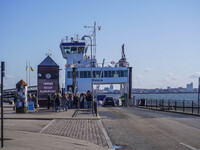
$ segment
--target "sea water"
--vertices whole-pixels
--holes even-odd
[[[156,99],[161,100],[159,99],[168,100],[182,100],[180,101],[186,100],[190,100],[197,101],[198,99],[198,93],[172,93],[174,94],[170,93],[168,94],[133,94],[131,95],[135,96],[135,100],[142,99],[142,98],[147,99]],[[120,96],[120,94],[106,94],[107,96],[111,96],[115,98],[119,98]]]

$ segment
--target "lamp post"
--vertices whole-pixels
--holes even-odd
[[[3,79],[5,76],[5,62],[2,61],[1,64],[1,148],[5,147],[3,146],[4,144],[4,133],[3,135],[4,131],[3,133],[4,130],[3,128],[4,126],[3,120],[4,122],[3,118],[4,120],[3,115]]]
[[[92,114],[94,111],[94,98],[93,85],[93,70],[92,57],[92,38],[88,35],[84,35],[81,39],[81,40],[85,40],[85,36],[86,37],[90,38],[91,43],[90,48],[91,46],[91,81],[92,95]]]

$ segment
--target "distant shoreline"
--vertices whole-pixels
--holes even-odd
[[[161,92],[157,93],[132,93],[133,95],[136,94],[198,94],[198,92],[181,92],[173,93],[175,92],[166,93]],[[101,93],[101,95],[112,94],[121,94],[119,93]]]

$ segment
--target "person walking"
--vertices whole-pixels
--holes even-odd
[[[84,96],[82,92],[80,95],[80,108],[83,109],[84,107]]]
[[[74,108],[78,108],[79,102],[79,96],[80,95],[76,94],[74,96]]]
[[[38,105],[38,101],[35,95],[33,93],[32,98],[33,103],[34,101],[34,105],[35,111],[37,111]]]
[[[122,103],[122,107],[126,106],[125,105],[125,97],[123,95],[121,98]]]
[[[51,95],[49,92],[47,102],[47,109],[50,109]]]
[[[63,111],[67,111],[67,94],[64,94],[63,98],[62,96],[62,105]]]
[[[56,99],[56,111],[59,111],[60,113],[60,101],[61,97],[60,93],[58,93]]]
[[[83,99],[84,103],[83,101],[83,107],[84,109],[89,107],[87,105],[86,95],[87,94],[83,93]]]
[[[86,97],[88,108],[89,110],[91,108],[92,98],[92,93],[91,95],[90,90],[88,90],[86,96]]]
[[[57,93],[54,93],[53,100],[53,111],[56,111],[57,106],[56,103]]]
[[[69,108],[72,109],[73,109],[73,94],[71,93],[70,92],[68,97],[69,101]]]

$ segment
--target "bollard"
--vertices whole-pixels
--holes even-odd
[[[145,99],[146,109],[147,107],[147,99]]]
[[[176,108],[177,102],[175,100],[175,111],[176,113]]]
[[[156,110],[157,108],[157,98],[156,100]]]
[[[183,114],[185,111],[185,101],[183,99]]]
[[[168,110],[170,110],[170,100],[168,100]]]
[[[162,106],[162,108],[161,108],[163,112],[164,110],[164,100],[162,100],[162,104],[161,102]]]
[[[94,101],[94,111],[97,117],[97,101]]]
[[[193,115],[193,110],[194,102],[192,100],[192,113]]]

